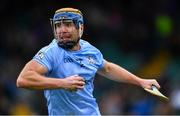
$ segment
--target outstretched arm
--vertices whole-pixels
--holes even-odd
[[[72,90],[81,89],[83,88],[85,83],[83,78],[78,76],[77,75],[68,77],[63,79],[57,78],[52,78],[44,76],[47,72],[47,68],[46,68],[40,64],[33,60],[30,60],[25,66],[18,77],[17,82],[17,87],[27,88],[30,89],[67,89]]]
[[[137,85],[142,87],[143,88],[151,89],[151,86],[154,85],[158,88],[160,88],[160,86],[156,80],[154,79],[144,79],[140,78],[133,74],[121,67],[113,63],[106,61],[105,60],[105,64],[104,67],[100,70],[98,70],[98,74],[99,74],[108,78],[115,81],[119,82],[123,82]]]

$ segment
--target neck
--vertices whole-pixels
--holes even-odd
[[[80,50],[81,47],[78,41],[78,44],[71,49],[69,50],[71,51],[75,51]]]

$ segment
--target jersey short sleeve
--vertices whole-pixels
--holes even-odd
[[[97,64],[99,69],[103,68],[104,66],[105,61],[101,52],[98,50],[97,57],[98,64],[97,62]]]
[[[48,69],[48,71],[49,73],[52,69],[53,61],[52,57],[53,59],[52,54],[53,52],[47,47],[49,46],[45,47],[40,50],[39,51],[33,58],[33,60],[37,61],[39,63]]]

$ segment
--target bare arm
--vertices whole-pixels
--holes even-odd
[[[78,76],[71,76],[63,79],[57,78],[53,78],[45,77],[44,74],[46,74],[48,70],[45,67],[33,60],[30,60],[25,66],[18,77],[17,82],[17,87],[19,87],[31,89],[62,89],[60,88],[67,89],[71,89],[69,90],[78,89],[82,89],[85,83],[84,82],[83,78],[82,78]]]
[[[160,88],[160,86],[155,79],[144,79],[140,78],[133,74],[129,72],[123,68],[113,63],[111,63],[107,61],[105,61],[105,65],[104,65],[103,69],[99,70],[98,72],[99,74],[108,78],[115,81],[119,82],[123,82],[133,84],[140,86],[144,88],[146,88],[150,89],[152,85],[154,85],[159,88]]]

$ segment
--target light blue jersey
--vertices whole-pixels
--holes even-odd
[[[76,75],[78,75],[84,78],[86,83],[84,89],[75,91],[73,92],[67,90],[61,89],[47,90],[46,89],[44,93],[47,100],[48,111],[49,115],[100,115],[100,113],[96,100],[93,96],[93,88],[94,90],[93,82],[95,74],[96,73],[98,69],[102,68],[104,64],[104,60],[102,55],[100,51],[86,41],[81,39],[80,42],[81,49],[77,51],[67,51],[61,48],[57,45],[57,41],[54,39],[49,45],[43,48],[35,55],[33,59],[44,66],[48,69],[48,74],[47,72],[46,76],[56,78],[65,78],[69,76]]]

